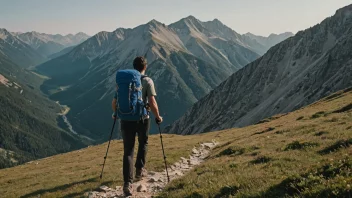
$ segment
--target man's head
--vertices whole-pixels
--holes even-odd
[[[136,57],[133,62],[134,69],[139,70],[137,71],[142,72],[146,70],[147,66],[147,61],[144,57],[138,56],[140,57]]]

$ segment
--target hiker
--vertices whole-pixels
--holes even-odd
[[[113,119],[116,119],[118,116],[121,120],[121,128],[124,148],[123,165],[123,172],[124,182],[123,191],[126,196],[132,196],[133,170],[133,162],[135,139],[136,133],[138,136],[138,151],[136,160],[135,164],[136,172],[135,176],[136,180],[141,180],[146,174],[145,166],[146,162],[146,158],[148,141],[148,137],[150,126],[149,111],[151,110],[155,116],[155,120],[159,125],[164,119],[160,116],[157,103],[155,97],[156,93],[153,80],[147,76],[145,74],[147,67],[147,60],[142,57],[136,57],[133,62],[133,66],[135,70],[129,72],[133,74],[133,71],[137,70],[138,77],[140,76],[142,88],[141,92],[143,101],[147,115],[143,115],[142,118],[137,121],[130,121],[127,116],[122,115],[124,114],[119,115],[119,111],[117,111],[117,108],[123,108],[121,107],[117,107],[117,103],[121,103],[117,100],[123,97],[121,96],[118,97],[117,91],[112,102],[113,114]],[[119,82],[119,77],[117,73],[116,82]],[[129,90],[133,90],[131,88],[131,84],[128,85],[130,86]],[[115,89],[119,90],[118,84]],[[138,87],[133,89],[138,90]],[[128,119],[124,119],[125,116]]]

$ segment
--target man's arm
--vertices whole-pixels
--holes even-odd
[[[159,113],[159,112],[158,106],[156,100],[154,96],[148,96],[148,99],[149,105],[155,117],[158,121],[162,122],[163,119],[162,118]]]
[[[112,108],[113,112],[115,112],[117,107],[116,102],[117,104],[117,100],[114,98],[113,97],[112,104]]]
[[[148,81],[148,84],[146,88],[147,91],[148,101],[150,108],[154,115],[156,119],[156,121],[159,125],[163,120],[164,119],[160,116],[158,106],[155,98],[156,94],[155,87],[154,88],[154,83],[150,78]]]

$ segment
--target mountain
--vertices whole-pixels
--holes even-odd
[[[0,150],[7,153],[7,155],[0,155],[0,168],[3,168],[21,164],[28,161],[53,155],[81,148],[86,145],[79,136],[72,134],[64,129],[58,127],[58,125],[64,126],[64,122],[58,114],[62,111],[59,105],[43,96],[39,89],[39,85],[42,83],[43,79],[29,71],[18,66],[5,56],[0,53],[0,107],[1,111],[0,118]]]
[[[198,102],[183,116],[164,131],[169,133],[188,134],[199,133],[235,127],[240,127],[249,125],[276,114],[289,112],[314,102],[327,95],[352,85],[352,4],[337,11],[333,17],[328,18],[321,23],[304,31],[301,31],[272,48],[263,56],[235,73]]]
[[[51,78],[42,85],[42,90],[49,95],[51,99],[57,100],[61,103],[69,106],[71,110],[68,116],[74,127],[81,133],[96,139],[106,136],[111,124],[110,116],[111,112],[109,105],[115,89],[114,84],[115,72],[119,69],[132,68],[132,62],[135,57],[142,55],[146,57],[149,63],[147,73],[155,82],[158,94],[158,103],[162,113],[165,117],[165,123],[170,124],[179,117],[192,105],[233,73],[252,61],[258,58],[258,54],[254,52],[241,40],[241,36],[217,20],[209,22],[202,22],[190,16],[168,26],[155,20],[132,29],[119,28],[112,32],[101,32],[90,38],[66,54],[45,63],[37,67],[37,71]],[[76,128],[78,123],[84,128]]]
[[[44,62],[47,59],[24,42],[13,35],[5,29],[0,28],[0,54],[1,54],[7,57],[11,60],[16,64],[24,68],[32,67]]]
[[[39,53],[46,57],[48,57],[51,55],[59,52],[65,48],[77,45],[83,42],[90,37],[84,33],[80,32],[75,35],[69,34],[65,36],[63,36],[59,34],[54,35],[42,33],[40,33],[32,31],[33,32],[19,33],[16,34],[18,38],[29,45]]]
[[[258,36],[251,33],[247,33],[243,35],[246,38],[247,42],[251,42],[252,39],[252,46],[260,49],[261,51],[258,53],[263,53],[263,54],[272,47],[277,44],[285,40],[290,37],[294,36],[294,34],[290,32],[286,32],[278,35],[276,34],[270,34],[268,37]],[[260,47],[261,46],[263,47]]]

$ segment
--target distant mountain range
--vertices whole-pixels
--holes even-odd
[[[54,35],[42,33],[40,33],[32,31],[33,32],[20,33],[16,33],[16,36],[23,41],[29,45],[39,53],[46,57],[50,57],[50,55],[54,54],[64,49],[65,48],[77,45],[81,43],[90,37],[84,33],[81,32],[74,35],[73,34],[69,34],[65,36],[63,36],[59,34]]]
[[[258,53],[262,55],[267,52],[270,48],[279,43],[285,40],[290,37],[294,36],[294,34],[290,32],[286,32],[278,35],[276,34],[270,34],[268,37],[258,36],[251,33],[247,33],[242,36],[248,39],[247,42],[252,43],[251,45],[257,52]]]
[[[273,47],[264,55],[235,73],[198,102],[183,116],[165,130],[164,132],[182,134],[193,134],[249,125],[279,113],[286,113],[312,103],[336,91],[352,86],[352,4],[337,11],[335,15],[326,19],[321,23],[304,31],[300,31],[294,36],[289,38]],[[261,43],[270,43],[270,39],[263,39],[247,34]]]
[[[16,64],[24,68],[33,67],[39,64],[44,62],[46,59],[44,56],[35,50],[30,46],[9,32],[5,29],[0,29],[0,53],[11,60]]]
[[[44,83],[41,89],[53,99],[70,106],[71,110],[68,116],[76,130],[91,137],[98,139],[105,135],[111,124],[110,116],[111,111],[109,106],[114,92],[114,73],[119,69],[132,68],[132,60],[137,56],[145,56],[149,63],[147,73],[155,82],[158,93],[158,101],[162,113],[165,117],[165,123],[170,124],[182,115],[190,107],[233,73],[237,71],[247,64],[260,57],[256,51],[254,46],[263,46],[253,39],[237,33],[218,20],[202,22],[191,15],[175,23],[168,25],[163,24],[155,20],[132,29],[119,28],[112,32],[101,32],[90,38],[67,53],[37,67],[37,71],[52,78]]]
[[[86,40],[89,36],[83,33],[79,33],[75,35],[70,34],[65,36],[59,35],[60,34],[55,35],[45,34],[35,32],[19,33],[12,33],[6,30],[7,29],[0,28],[0,53],[6,56],[16,64],[24,68],[32,68],[48,60],[53,57],[57,56],[56,53],[64,53],[69,51],[73,46],[77,45]]]

